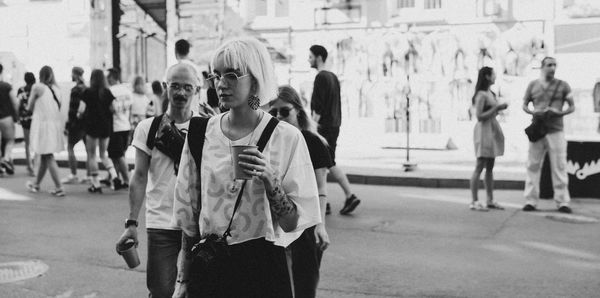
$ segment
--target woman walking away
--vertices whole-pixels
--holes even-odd
[[[19,118],[19,122],[22,126],[25,144],[26,165],[27,169],[28,175],[34,177],[35,175],[33,168],[32,161],[32,157],[30,151],[30,133],[32,117],[32,113],[28,109],[28,103],[32,88],[36,81],[34,74],[30,72],[24,74],[24,78],[26,85],[18,89],[17,96],[19,103],[18,114]]]
[[[65,146],[64,141],[64,122],[60,110],[62,103],[61,93],[56,83],[52,68],[48,66],[41,67],[39,76],[40,83],[33,85],[28,105],[27,110],[32,111],[32,118],[30,134],[31,147],[33,152],[40,156],[37,176],[35,182],[28,181],[26,185],[30,192],[39,192],[40,188],[40,184],[47,170],[49,170],[52,179],[55,185],[55,189],[49,192],[55,196],[66,196],[58,175],[58,166],[53,154],[63,151]]]
[[[490,86],[495,83],[496,75],[493,69],[489,67],[484,67],[479,70],[475,93],[472,99],[478,121],[474,130],[474,138],[475,152],[477,159],[476,167],[471,178],[470,185],[472,196],[472,201],[469,207],[471,210],[482,211],[487,211],[490,209],[505,209],[493,200],[493,169],[496,157],[504,154],[504,136],[501,128],[496,118],[499,111],[508,108],[506,103],[499,103],[494,92],[490,91]],[[487,196],[487,202],[485,205],[478,201],[478,185],[481,173],[484,167],[486,170],[484,182]]]
[[[300,130],[307,144],[315,175],[318,189],[321,212],[321,223],[306,229],[301,236],[292,243],[287,249],[291,256],[291,264],[294,287],[295,297],[315,297],[319,278],[320,265],[323,252],[329,244],[329,238],[325,226],[325,214],[327,195],[327,171],[333,164],[325,140],[316,132],[316,124],[308,115],[302,104],[299,94],[291,86],[281,86],[277,98],[270,103],[269,113],[273,116],[294,126]]]
[[[146,118],[150,101],[150,100],[146,95],[146,88],[144,80],[141,76],[136,76],[132,84],[133,93],[132,94],[133,103],[131,109],[131,118],[132,132],[140,121]]]
[[[92,193],[102,193],[100,182],[98,175],[98,166],[96,154],[98,148],[100,158],[104,166],[108,171],[111,177],[118,177],[112,162],[107,158],[107,149],[110,136],[112,132],[114,109],[112,103],[115,98],[107,86],[106,78],[102,70],[96,69],[92,71],[90,79],[90,87],[84,91],[79,110],[83,112],[84,131],[86,132],[86,140],[87,164],[91,179],[91,185],[87,190]]]
[[[173,206],[174,217],[172,222],[181,228],[184,234],[182,245],[183,261],[179,269],[176,291],[173,297],[272,297],[285,298],[293,296],[285,249],[303,233],[304,229],[315,226],[321,222],[316,180],[306,143],[300,131],[287,123],[277,120],[258,107],[276,97],[276,80],[270,55],[264,44],[253,38],[239,38],[228,42],[217,49],[213,58],[211,79],[215,82],[220,101],[230,111],[207,119],[205,135],[201,135],[201,127],[194,128],[191,123],[181,156]],[[234,158],[236,146],[260,146],[245,150]],[[246,179],[234,175],[234,167],[242,170]]]

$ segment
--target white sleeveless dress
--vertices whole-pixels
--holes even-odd
[[[37,100],[33,108],[32,123],[31,122],[30,138],[31,150],[37,154],[46,154],[57,153],[63,151],[65,147],[65,138],[64,133],[65,123],[57,103],[54,99],[51,91],[48,86],[43,85],[44,93]],[[53,89],[58,101],[62,104],[62,99],[60,91],[55,86]]]

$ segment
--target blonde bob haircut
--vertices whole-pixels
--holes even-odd
[[[211,61],[211,67],[213,70],[217,58],[222,57],[226,68],[238,70],[243,74],[249,74],[253,77],[255,86],[254,87],[255,95],[259,97],[261,106],[266,104],[277,96],[277,81],[275,76],[273,64],[269,53],[265,45],[256,39],[251,37],[240,37],[227,41],[216,50]]]

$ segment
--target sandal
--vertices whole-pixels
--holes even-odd
[[[479,202],[472,202],[469,206],[470,210],[477,211],[481,211],[485,212],[489,211],[489,209]]]
[[[62,188],[57,188],[57,189],[50,191],[50,194],[54,195],[52,196],[60,197],[64,197],[66,194]]]
[[[494,202],[488,202],[487,204],[487,208],[491,209],[500,210],[504,210],[505,208],[496,202],[492,201]]]
[[[40,186],[39,185],[35,185],[33,182],[29,181],[27,181],[26,186],[29,192],[34,193],[35,193],[39,192],[40,188]]]
[[[102,194],[102,190],[101,187],[97,187],[93,185],[92,185],[88,188],[88,192],[93,193],[97,193]]]

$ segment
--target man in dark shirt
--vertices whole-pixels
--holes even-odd
[[[543,122],[547,129],[547,134],[541,139],[535,142],[529,142],[527,173],[524,194],[526,201],[522,211],[535,211],[539,195],[539,187],[543,160],[546,152],[549,154],[554,194],[554,199],[557,204],[559,212],[566,213],[573,212],[569,206],[570,198],[568,187],[567,160],[567,143],[564,132],[563,117],[575,110],[572,92],[568,83],[555,78],[556,59],[546,56],[541,63],[541,77],[531,82],[527,87],[523,103],[523,110],[529,114]],[[568,103],[568,108],[563,110],[564,103]],[[533,110],[529,107],[531,102]]]
[[[340,84],[336,75],[331,72],[324,69],[326,59],[328,55],[327,51],[323,46],[317,45],[310,46],[309,62],[311,67],[318,70],[318,74],[315,78],[311,100],[311,108],[313,119],[318,123],[318,132],[325,138],[328,143],[330,153],[333,163],[330,171],[334,178],[344,191],[346,198],[343,208],[340,210],[340,214],[345,215],[349,214],[359,205],[360,201],[351,191],[350,184],[344,172],[335,164],[335,153],[341,122],[341,109]],[[329,204],[327,204],[327,214],[329,214]]]
[[[78,111],[82,95],[86,88],[86,86],[83,78],[84,70],[80,67],[72,67],[72,80],[76,85],[71,89],[67,124],[66,125],[66,133],[68,136],[68,156],[70,171],[69,176],[63,178],[61,182],[65,184],[76,183],[82,182],[77,176],[77,160],[74,151],[74,146],[80,141],[85,141],[85,133],[83,129],[83,125],[82,120],[78,114]]]
[[[18,104],[15,91],[9,83],[3,81],[2,75],[3,71],[3,67],[0,63],[0,133],[1,149],[2,155],[0,159],[0,177],[4,175],[5,172],[9,174],[14,174],[14,167],[12,161],[12,148],[14,144],[15,130],[15,122],[17,118],[16,108]]]

